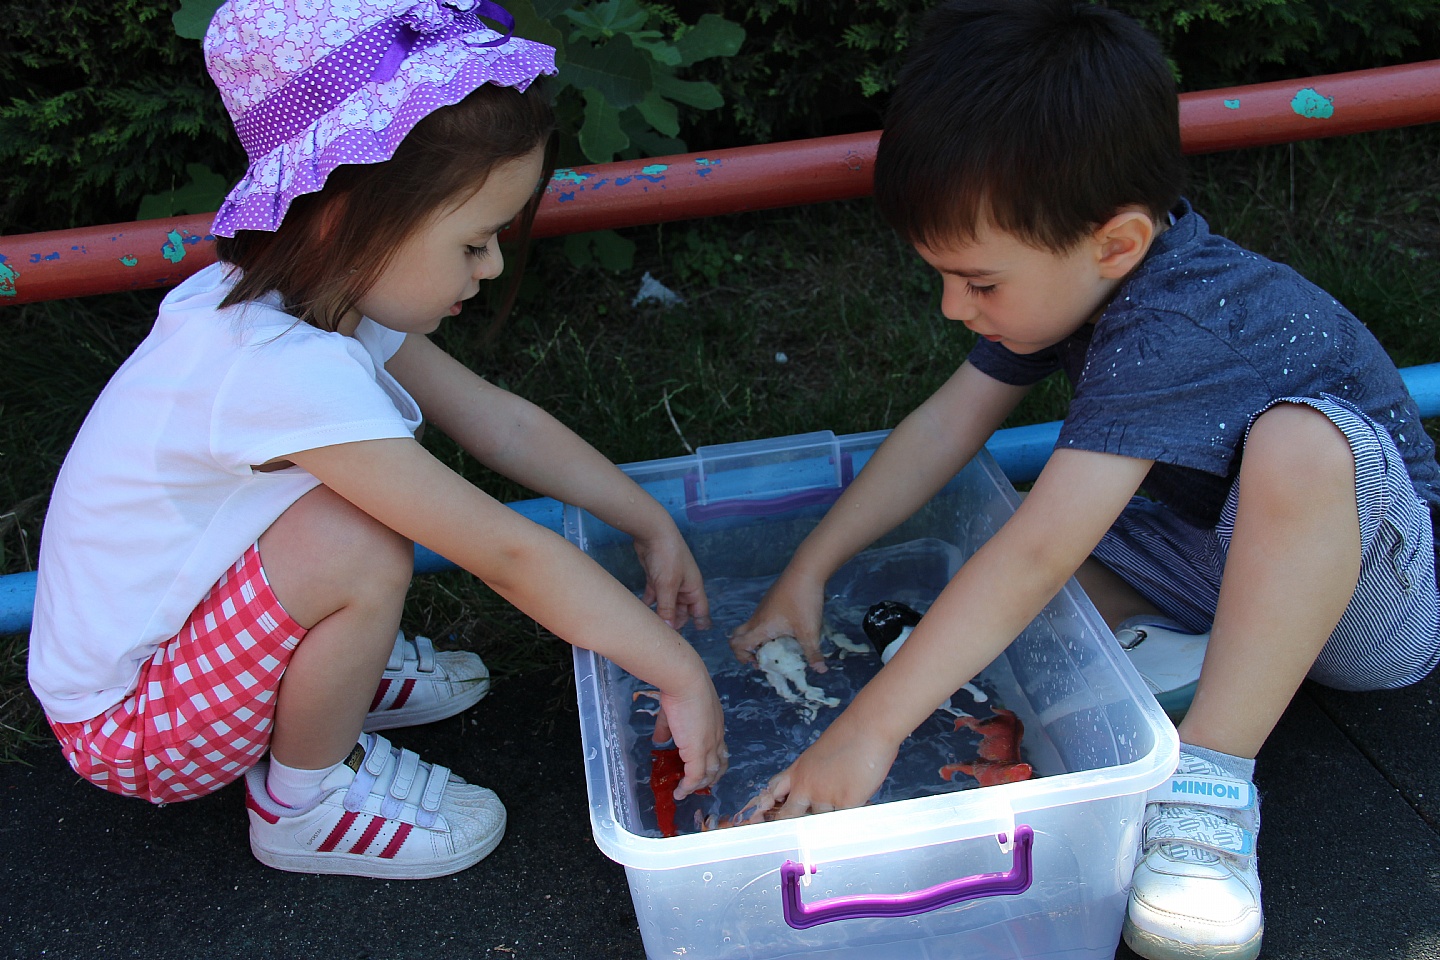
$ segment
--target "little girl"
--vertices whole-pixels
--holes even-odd
[[[98,397],[58,476],[45,527],[30,651],[30,680],[69,761],[80,775],[110,791],[162,803],[203,796],[245,775],[252,852],[265,864],[286,870],[393,878],[439,877],[476,863],[500,842],[506,814],[497,797],[369,731],[452,716],[488,690],[485,668],[473,654],[436,655],[427,640],[396,636],[417,541],[449,557],[560,637],[601,653],[656,688],[686,768],[676,798],[712,784],[727,767],[721,708],[703,662],[673,628],[709,618],[700,573],[669,514],[603,457],[543,411],[479,378],[425,337],[503,268],[496,235],[515,220],[526,231],[546,178],[553,119],[533,80],[554,70],[552,48],[494,32],[476,17],[514,21],[487,0],[233,0],[218,10],[204,40],[208,65],[252,162],[214,220],[220,260],[179,285],[163,302],[153,330]],[[643,603],[574,547],[479,491],[416,442],[423,417],[483,463],[541,493],[579,505],[632,536],[649,583]]]

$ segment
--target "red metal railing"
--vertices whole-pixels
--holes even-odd
[[[869,194],[878,131],[560,170],[548,186],[533,232],[541,237],[860,197]],[[1186,153],[1203,153],[1440,121],[1440,60],[1379,69],[1184,94],[1180,98],[1182,141]],[[0,237],[0,304],[14,304],[174,284],[215,260],[210,214]]]

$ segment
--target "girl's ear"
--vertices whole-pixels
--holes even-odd
[[[1107,279],[1120,279],[1129,274],[1144,258],[1156,235],[1156,226],[1149,213],[1138,207],[1127,207],[1118,212],[1094,231],[1091,237],[1096,245],[1097,265],[1101,276]]]

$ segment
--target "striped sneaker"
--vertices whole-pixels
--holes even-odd
[[[395,645],[363,726],[365,733],[433,722],[450,717],[470,707],[487,694],[490,688],[488,670],[479,656],[471,652],[453,651],[436,652],[430,638],[422,636],[409,638],[402,632],[397,634]]]
[[[365,733],[348,759],[326,778],[320,798],[307,808],[295,809],[275,802],[266,788],[267,761],[263,761],[245,774],[252,853],[264,864],[285,871],[392,879],[421,879],[449,875],[471,866],[493,850],[505,834],[506,811],[494,792],[453,777],[447,768],[422,762],[415,753],[394,747],[382,736]]]

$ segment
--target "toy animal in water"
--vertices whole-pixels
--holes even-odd
[[[658,829],[664,838],[676,837],[678,833],[675,822],[676,813],[675,788],[683,777],[684,765],[677,747],[651,749],[652,764],[650,780]],[[701,788],[695,794],[710,795],[710,788]]]
[[[1033,768],[1020,760],[1020,745],[1024,728],[1016,714],[1006,708],[996,707],[993,716],[982,719],[965,716],[955,720],[955,729],[967,728],[980,734],[982,738],[976,761],[944,765],[939,772],[941,777],[949,782],[957,772],[973,777],[982,787],[1028,780],[1033,776]]]
[[[919,623],[922,615],[907,605],[897,601],[887,600],[871,605],[862,621],[862,629],[879,655],[883,665],[888,664]],[[973,683],[966,683],[962,688],[970,693],[976,703],[985,703],[989,696]],[[961,717],[968,715],[952,706],[951,700],[947,699],[938,709]]]
[[[863,618],[862,627],[866,636],[874,646],[883,663],[887,664],[921,620],[921,615],[911,607],[897,601],[886,600],[872,605]]]
[[[838,698],[827,696],[823,690],[810,684],[806,676],[806,662],[799,643],[794,637],[783,636],[766,642],[756,650],[757,663],[771,687],[786,700],[798,705],[807,722],[813,721],[820,707],[836,707],[841,702]]]

